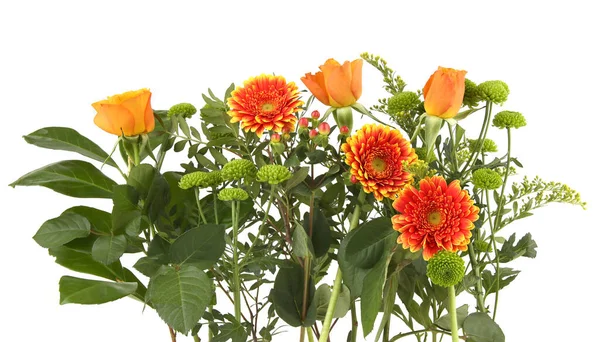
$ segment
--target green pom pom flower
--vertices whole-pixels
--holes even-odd
[[[502,186],[503,182],[501,175],[495,171],[488,168],[480,168],[473,172],[472,177],[473,182],[475,187],[486,190],[493,190],[498,188]]]
[[[168,111],[168,116],[180,115],[186,118],[189,118],[193,116],[197,111],[196,107],[189,103],[180,103],[171,107]]]
[[[496,114],[493,120],[493,126],[500,128],[513,128],[517,129],[526,125],[526,119],[521,113],[512,111],[503,111]]]
[[[463,100],[463,104],[470,107],[476,107],[481,100],[481,98],[477,89],[477,85],[472,81],[468,79],[465,79],[465,90]]]
[[[465,270],[464,261],[458,254],[445,250],[441,250],[430,259],[427,266],[427,275],[434,284],[444,287],[449,287],[458,284],[463,278]]]
[[[498,150],[496,143],[492,140],[487,138],[483,140],[483,144],[480,143],[480,140],[476,139],[469,139],[467,140],[469,152],[474,153],[481,148],[481,152],[484,153],[497,152]]]
[[[245,190],[238,188],[226,188],[221,190],[218,194],[218,199],[224,201],[243,201],[247,199],[248,199],[249,195],[248,194]]]
[[[184,175],[180,180],[178,184],[180,188],[185,190],[193,187],[206,188],[210,187],[214,187],[222,183],[223,179],[220,171],[205,172],[201,171],[197,171]]]
[[[252,161],[245,159],[236,159],[238,160],[233,160],[224,165],[221,171],[224,180],[228,181],[232,181],[239,180],[243,178],[254,178],[257,172],[256,167]]]
[[[407,112],[419,106],[421,101],[416,93],[408,91],[404,91],[396,94],[388,100],[388,109],[390,114],[395,114],[403,112]]]
[[[477,86],[477,92],[479,97],[484,100],[489,101],[496,104],[500,104],[504,103],[507,99],[509,94],[509,90],[508,86],[505,82],[497,80],[487,81],[482,83]]]
[[[292,176],[291,172],[285,167],[280,165],[264,165],[258,170],[257,177],[258,182],[267,182],[274,185],[282,182],[288,179]]]

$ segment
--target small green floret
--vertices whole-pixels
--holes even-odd
[[[444,287],[449,287],[458,284],[463,278],[465,270],[464,260],[456,253],[444,250],[442,250],[435,254],[429,261],[427,267],[427,275],[434,284]]]
[[[521,127],[526,126],[526,119],[521,113],[512,111],[503,111],[496,114],[493,120],[493,126],[500,128],[513,128],[517,129]]]
[[[470,107],[476,107],[481,100],[481,98],[477,89],[477,85],[472,81],[468,79],[465,79],[465,90],[463,100],[463,104]]]
[[[416,93],[408,91],[404,91],[396,94],[388,100],[388,110],[390,114],[395,114],[403,112],[407,112],[414,109],[420,105],[421,101],[419,97]]]
[[[292,175],[290,171],[286,167],[279,165],[264,165],[258,170],[257,177],[258,182],[267,182],[274,185],[280,183],[289,179]]]
[[[222,183],[223,179],[220,171],[205,172],[201,171],[198,171],[183,175],[179,182],[179,187],[184,190],[189,189],[193,187],[203,188],[214,187]]]
[[[180,115],[186,118],[189,118],[193,116],[197,111],[196,107],[189,103],[180,103],[171,107],[168,112],[168,116]]]
[[[226,188],[221,190],[218,194],[218,199],[224,201],[243,201],[247,199],[248,199],[249,195],[248,194],[245,190],[238,188]]]
[[[491,81],[486,81],[482,83],[477,86],[477,95],[482,99],[496,104],[500,104],[504,103],[507,99],[509,94],[509,90],[508,86],[505,82],[497,80],[493,80]]]
[[[480,168],[473,172],[472,177],[473,182],[476,188],[479,188],[485,190],[494,190],[502,186],[503,182],[501,175],[495,171],[491,169],[487,168]]]
[[[231,161],[224,165],[221,171],[224,180],[229,181],[234,181],[239,180],[243,178],[254,178],[257,172],[256,167],[252,161],[245,159],[237,159]]]
[[[492,140],[487,138],[483,140],[483,144],[480,143],[480,140],[476,139],[467,139],[468,147],[468,148],[471,153],[475,153],[477,151],[481,148],[481,152],[484,153],[497,152],[498,150],[496,143]]]

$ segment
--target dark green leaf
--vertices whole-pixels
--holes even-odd
[[[76,206],[66,210],[65,213],[74,213],[80,215],[84,217],[88,220],[91,225],[91,230],[100,233],[106,234],[110,234],[112,230],[112,218],[110,213],[92,207],[84,206]]]
[[[391,254],[384,253],[381,258],[373,268],[365,275],[361,295],[361,320],[363,333],[365,337],[373,330],[374,324],[382,304],[383,288],[387,275],[387,269],[391,256]],[[385,240],[384,251],[389,251],[396,242],[394,237]]]
[[[303,269],[297,264],[290,264],[290,267],[284,267],[280,268],[276,277],[272,293],[273,304],[278,315],[282,319],[288,324],[294,327],[303,326],[309,326],[313,324],[316,318],[316,306],[313,306],[314,313],[312,321],[307,318],[303,323],[302,320],[303,288],[304,280]],[[309,293],[307,306],[309,308],[315,292],[315,288],[311,278],[309,281]]]
[[[228,341],[235,342],[247,342],[248,335],[243,327],[239,322],[234,323],[226,323],[219,327],[220,329],[220,333],[212,338],[212,342],[224,342]]]
[[[65,195],[80,198],[112,198],[112,188],[116,183],[91,164],[87,162],[76,160],[68,160],[51,164],[30,172],[9,185],[13,187],[18,185],[23,186],[43,186]]]
[[[311,306],[315,306],[316,318],[318,320],[323,321],[326,315],[331,295],[330,285],[326,284],[321,284],[316,291]],[[350,290],[343,284],[336,304],[333,316],[335,318],[341,318],[345,316],[350,309],[351,301]]]
[[[316,151],[307,152],[306,155],[308,159],[308,164],[318,164],[326,160],[327,154],[325,151],[319,150],[314,150]]]
[[[314,250],[315,257],[320,257],[326,254],[330,248],[331,240],[331,233],[329,225],[326,218],[319,207],[315,207],[313,210],[312,226],[310,223],[310,215],[307,211],[304,216],[303,225],[306,233],[312,236],[311,239]]]
[[[292,177],[288,180],[286,181],[285,186],[285,190],[288,191],[297,185],[303,182],[308,175],[309,171],[309,167],[302,167],[293,173]]]
[[[62,276],[59,282],[60,300],[61,305],[70,303],[79,304],[100,304],[116,300],[132,294],[136,291],[138,284],[134,282],[124,282],[118,283],[84,279],[68,276]]]
[[[148,290],[149,298],[158,314],[166,323],[177,331],[186,334],[192,329],[201,318],[213,295],[212,282],[204,272],[197,268],[191,265],[183,265],[179,270],[166,266],[162,266],[160,270],[151,278]]]
[[[314,252],[312,243],[303,227],[297,226],[292,235],[292,247],[293,253],[297,256],[301,258],[310,257],[314,257]]]
[[[478,312],[469,315],[465,319],[462,327],[465,335],[467,336],[467,342],[505,342],[505,336],[501,329],[487,314]]]
[[[169,185],[163,175],[157,174],[154,178],[151,185],[146,198],[144,205],[143,212],[149,217],[152,222],[155,222],[158,218],[165,210],[171,199],[171,194]]]
[[[75,213],[65,212],[60,216],[44,222],[33,238],[39,245],[45,248],[57,247],[75,239],[88,236],[90,232],[90,222],[84,217]]]
[[[223,225],[210,224],[206,224],[190,230],[178,237],[172,245],[170,249],[170,262],[177,264],[193,263],[193,265],[202,269],[211,267],[221,256],[225,249],[225,231]]]
[[[127,245],[126,237],[123,235],[110,236],[101,236],[97,238],[92,248],[92,255],[93,259],[107,265],[112,263],[118,260],[124,253],[126,249]]]
[[[87,157],[114,167],[118,166],[110,156],[96,144],[73,129],[65,127],[46,127],[22,137],[29,143],[39,147],[57,150],[70,151],[75,152]]]
[[[131,170],[127,180],[127,184],[133,187],[137,191],[141,198],[147,198],[150,187],[154,179],[156,172],[155,168],[148,164],[139,164],[141,165],[134,166]]]
[[[126,231],[133,236],[138,235],[140,231],[141,217],[141,211],[137,204],[139,200],[139,196],[136,190],[132,186],[126,185],[118,185],[114,187],[112,218],[112,231],[116,234],[120,234]]]
[[[152,277],[158,270],[158,269],[163,265],[154,258],[146,257],[142,257],[135,263],[133,267],[137,270],[144,275],[148,277]]]
[[[499,271],[499,284],[497,274],[493,274],[488,270],[483,271],[481,275],[483,279],[483,285],[486,291],[486,296],[496,292],[510,284],[517,276],[521,272],[510,268],[505,268],[501,267]]]
[[[537,254],[536,250],[537,246],[536,242],[532,238],[530,233],[525,234],[515,245],[516,234],[513,233],[508,240],[504,242],[500,251],[499,252],[499,262],[505,263],[513,260],[521,256],[531,258],[535,258]]]
[[[90,254],[78,251],[63,246],[51,248],[49,248],[49,255],[56,257],[56,263],[64,267],[77,272],[85,273],[113,280],[119,279],[124,280],[123,278],[122,267],[119,261],[106,265],[94,260]]]

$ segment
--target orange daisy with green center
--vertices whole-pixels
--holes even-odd
[[[412,182],[412,175],[401,166],[403,161],[411,163],[418,159],[409,141],[403,138],[399,131],[383,125],[367,124],[346,140],[341,149],[345,154],[345,161],[351,168],[350,172],[362,186],[365,193],[373,193],[376,199],[380,202],[384,197],[395,198],[397,193],[401,191],[404,186]]]
[[[243,130],[254,132],[260,137],[266,129],[276,132],[281,132],[285,129],[292,131],[295,129],[296,119],[295,113],[299,111],[302,104],[299,91],[294,82],[286,83],[285,77],[261,74],[262,75],[248,79],[244,83],[242,87],[238,87],[232,92],[228,102],[230,109],[227,114],[231,116],[231,123],[240,122]]]
[[[478,217],[479,209],[470,198],[467,190],[462,190],[458,180],[452,181],[449,185],[441,176],[434,176],[420,181],[418,190],[411,185],[405,188],[394,202],[393,207],[401,213],[392,217],[393,228],[400,232],[397,242],[405,248],[409,248],[413,252],[423,249],[423,257],[426,261],[440,250],[446,250],[451,252],[466,251],[474,224]]]

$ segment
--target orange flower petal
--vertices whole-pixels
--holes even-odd
[[[429,78],[423,90],[425,102],[424,104],[426,112],[431,115],[443,118],[452,118],[457,114],[462,104],[465,88],[465,79],[466,71],[447,68],[439,67],[437,71]]]
[[[318,72],[314,75],[309,73],[305,74],[305,77],[302,77],[301,80],[312,94],[321,102],[326,105],[330,105],[329,100],[329,96],[326,91],[324,79],[322,72]]]

